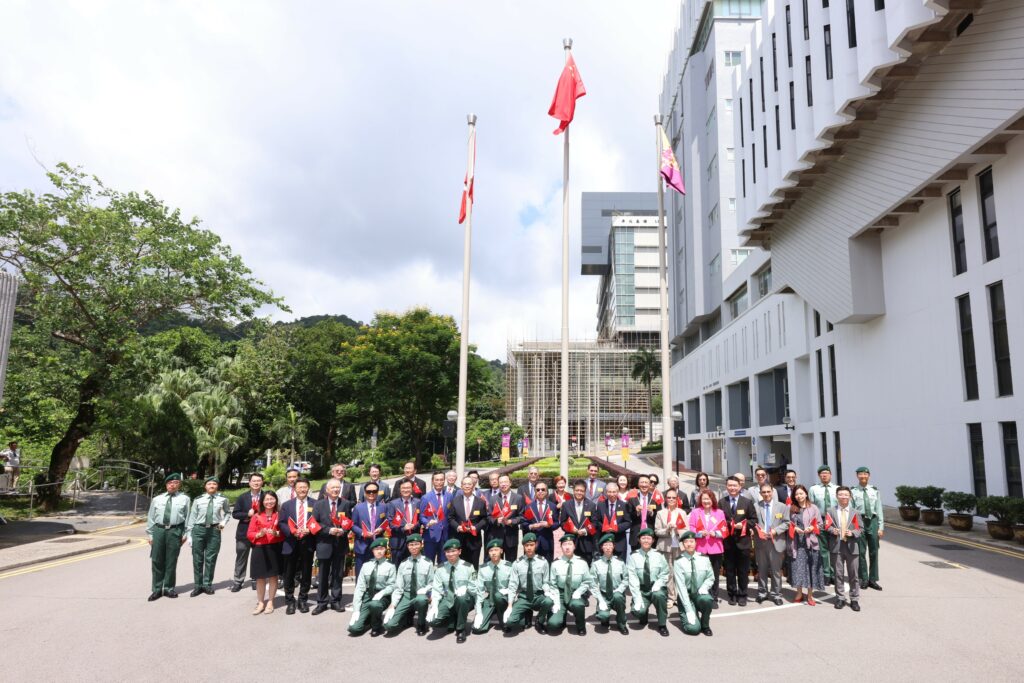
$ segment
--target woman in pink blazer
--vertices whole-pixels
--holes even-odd
[[[714,582],[709,593],[714,600],[713,608],[718,608],[718,585],[723,559],[724,548],[722,540],[727,533],[724,513],[719,509],[715,495],[709,490],[703,490],[699,495],[697,502],[689,517],[689,529],[697,534],[697,551],[707,556],[711,563],[714,575]]]

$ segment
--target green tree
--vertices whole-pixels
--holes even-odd
[[[317,423],[312,418],[296,410],[290,402],[286,408],[286,412],[278,417],[271,426],[271,433],[289,446],[289,450],[292,459],[296,459],[306,444],[308,431]]]
[[[649,436],[653,441],[653,394],[652,387],[654,380],[661,375],[660,359],[652,349],[640,349],[631,356],[632,367],[631,372],[632,379],[642,384],[648,392]]]
[[[523,438],[525,431],[521,425],[502,420],[481,419],[473,422],[467,426],[466,439],[467,458],[474,457],[479,452],[481,459],[499,457],[501,448],[501,437],[504,427],[510,427],[512,450],[514,454],[517,449],[517,442]]]
[[[30,191],[8,192],[0,196],[0,262],[18,274],[28,294],[31,309],[18,311],[39,331],[78,349],[76,396],[73,413],[51,451],[46,483],[62,483],[80,443],[94,432],[98,418],[97,403],[117,387],[111,382],[145,326],[175,311],[197,318],[234,319],[252,317],[259,305],[280,304],[215,234],[201,228],[198,219],[183,220],[180,214],[149,193],[119,192],[62,163],[49,177],[56,191],[39,196]],[[59,485],[44,488],[43,502],[52,509],[60,498]]]

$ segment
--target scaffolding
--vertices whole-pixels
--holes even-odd
[[[651,435],[648,392],[645,386],[631,377],[634,355],[639,348],[609,340],[569,342],[569,424],[570,450],[591,455],[604,455],[606,448],[606,439],[611,438],[613,450],[618,451],[623,428],[629,430],[633,447],[661,437],[661,415],[653,414],[653,433]],[[558,452],[560,417],[561,342],[521,341],[508,344],[506,417],[522,426],[530,438],[531,455],[550,455]],[[662,379],[655,378],[652,387],[652,396],[660,396]]]

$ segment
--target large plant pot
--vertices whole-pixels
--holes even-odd
[[[1013,532],[1014,540],[1023,545],[1024,545],[1024,524],[1015,524],[1013,527]]]
[[[939,526],[943,524],[944,518],[944,511],[940,509],[933,509],[929,508],[921,511],[921,519],[925,524],[933,526]]]
[[[915,506],[900,506],[899,511],[901,518],[905,521],[918,521],[920,517],[920,509]]]
[[[973,526],[973,515],[964,513],[949,513],[948,518],[949,526],[953,529],[959,531],[970,531]]]
[[[993,539],[1000,540],[1012,540],[1014,537],[1013,526],[1009,523],[989,520],[986,524],[989,534]]]

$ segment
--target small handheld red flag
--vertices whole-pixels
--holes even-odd
[[[854,528],[859,530],[860,528],[859,518],[858,515],[854,514],[852,518],[852,525]]]
[[[491,515],[496,521],[502,517],[502,510],[496,501],[493,508]]]
[[[794,539],[795,535],[796,529],[795,525],[791,524],[788,529],[788,534],[790,539]]]
[[[401,511],[396,508],[395,514],[391,521],[391,525],[396,528],[402,526],[404,517]]]
[[[567,518],[566,522],[563,525],[563,530],[567,533],[574,533],[578,530],[572,521],[571,518]]]
[[[675,525],[678,530],[682,530],[686,529],[687,524],[686,523],[685,515],[681,513],[677,513]]]
[[[817,518],[812,520],[811,530],[812,529],[814,534],[819,535],[821,530],[820,531],[819,522]]]
[[[555,135],[562,133],[573,120],[576,103],[577,99],[587,94],[586,90],[573,58],[570,54],[561,73],[548,114],[560,121],[559,127],[554,131]]]
[[[825,529],[826,531],[830,530],[834,523],[830,515],[831,514],[826,513],[825,522]]]
[[[417,482],[413,481],[413,493],[417,495],[422,495],[423,493],[422,489],[420,487]]]
[[[422,517],[431,518],[434,516],[434,510],[431,504],[428,502],[422,513]]]
[[[361,531],[363,539],[368,539],[372,537],[372,533],[367,526],[365,522],[361,522]]]
[[[756,528],[758,536],[761,540],[766,540],[767,536],[765,532],[759,524]]]
[[[527,506],[524,513],[524,518],[529,521],[535,521],[535,516],[532,509],[528,506]]]
[[[788,496],[785,502],[785,503],[787,506],[791,506],[792,504],[792,500],[791,496]]]
[[[664,500],[661,493],[655,490],[652,497],[653,503],[659,505],[664,505]]]
[[[553,514],[551,509],[548,509],[547,512],[545,521],[550,525],[553,525]]]
[[[590,518],[586,518],[584,522],[584,527],[588,534],[592,535],[595,533],[595,529],[592,523]]]

